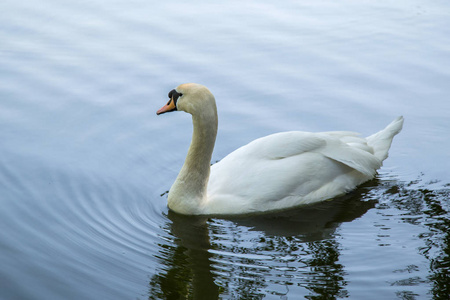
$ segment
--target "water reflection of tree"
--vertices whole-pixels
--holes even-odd
[[[308,288],[315,293],[304,297],[308,299],[330,299],[343,298],[348,296],[348,293],[345,288],[347,284],[344,278],[345,273],[343,265],[338,263],[339,257],[339,246],[336,240],[328,240],[315,243],[310,243],[309,247],[313,250],[312,258],[308,263],[312,270],[311,278],[306,278]]]
[[[211,255],[208,251],[210,247],[206,220],[202,218],[182,216],[171,213],[168,215],[173,221],[169,230],[176,238],[174,246],[169,243],[159,244],[161,265],[164,266],[160,271],[160,273],[153,276],[150,282],[150,294],[149,299],[218,299],[219,289],[214,282],[214,276],[211,269],[211,265],[210,261]]]
[[[273,214],[265,216],[230,219],[208,219],[182,216],[169,212],[170,222],[167,229],[175,239],[174,243],[166,242],[159,245],[161,266],[159,273],[151,278],[149,299],[216,299],[220,296],[229,299],[262,299],[269,293],[278,297],[289,296],[289,289],[303,287],[306,299],[335,299],[347,296],[344,266],[339,264],[340,248],[335,232],[340,223],[353,220],[375,206],[374,201],[361,201],[367,189],[362,188],[355,192],[337,200],[285,213]],[[275,287],[285,289],[274,291]]]
[[[419,237],[424,240],[426,246],[420,249],[421,254],[429,260],[430,264],[430,274],[428,279],[432,282],[431,292],[434,299],[448,299],[450,292],[450,189],[446,188],[435,190],[430,190],[422,188],[414,188],[408,187],[417,184],[413,182],[408,185],[393,185],[386,193],[395,207],[403,211],[407,211],[410,216],[417,216],[417,218],[406,218],[402,221],[416,225],[425,226],[428,230]]]

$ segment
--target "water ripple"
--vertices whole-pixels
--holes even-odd
[[[0,191],[1,214],[0,297],[7,299],[93,299],[168,298],[175,296],[239,298],[322,297],[385,298],[445,294],[448,254],[448,135],[449,29],[448,5],[442,1],[433,3],[379,1],[375,3],[318,1],[274,3],[269,1],[213,3],[154,3],[146,1],[61,1],[54,0],[25,2],[6,0],[0,3]],[[341,199],[273,216],[229,219],[184,217],[168,212],[165,193],[182,165],[191,136],[190,117],[181,113],[156,118],[155,112],[166,100],[167,91],[186,81],[202,82],[213,90],[219,106],[220,128],[213,159],[218,160],[245,143],[269,133],[295,129],[311,131],[356,130],[367,136],[382,127],[397,115],[404,114],[406,122],[376,180]]]

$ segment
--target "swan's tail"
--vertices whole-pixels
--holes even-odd
[[[401,115],[392,122],[384,129],[366,138],[369,146],[373,147],[375,156],[382,161],[388,157],[388,151],[391,145],[393,139],[395,135],[399,133],[402,129],[404,120]]]

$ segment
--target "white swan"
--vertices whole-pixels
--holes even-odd
[[[348,132],[328,132],[314,133],[295,131],[278,133],[257,139],[231,153],[210,168],[210,162],[216,138],[218,122],[215,98],[207,88],[198,84],[189,83],[180,85],[169,93],[169,102],[157,111],[157,115],[176,110],[184,111],[192,115],[193,125],[193,136],[185,162],[168,195],[168,205],[171,210],[183,214],[199,215],[234,214],[245,214],[285,209],[296,206],[326,200],[348,192],[360,184],[373,178],[382,161],[387,158],[392,139],[402,129],[403,117],[399,117],[381,131],[366,138],[358,137],[358,133]]]

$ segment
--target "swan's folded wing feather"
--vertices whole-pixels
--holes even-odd
[[[270,135],[256,140],[245,146],[245,150],[246,152],[263,159],[273,160],[286,158],[298,155],[307,152],[314,152],[323,147],[326,146],[326,141],[322,138],[316,135],[310,133],[297,131],[293,131],[289,132],[284,132]]]
[[[237,149],[212,166],[208,186],[208,191],[212,194],[222,194],[241,193],[244,198],[250,196],[261,184],[267,186],[267,182],[272,182],[276,177],[279,181],[283,178],[283,184],[279,186],[284,188],[288,184],[287,181],[292,181],[296,184],[303,181],[298,177],[304,172],[308,173],[303,167],[309,160],[301,158],[305,154],[310,153],[314,154],[318,153],[320,148],[326,146],[326,141],[322,138],[310,133],[300,132],[285,132],[274,134],[257,139]]]
[[[374,156],[371,147],[367,145],[366,140],[358,137],[358,133],[348,132],[335,132],[313,133],[297,131],[291,131],[274,134],[261,138],[255,140],[231,153],[222,160],[233,160],[237,158],[253,159],[274,160],[287,158],[303,154],[308,152],[321,154],[326,157],[344,164],[368,176],[373,176],[378,168],[380,167],[382,162]]]
[[[354,169],[367,176],[373,176],[381,165],[381,161],[373,155],[372,149],[367,144],[365,139],[358,137],[358,133],[350,132],[335,132],[313,133],[294,131],[280,133],[268,136],[250,143],[248,150],[266,159],[281,159],[303,154],[309,152],[319,153],[329,158],[344,164]]]
[[[374,176],[377,169],[381,166],[382,162],[375,156],[370,152],[367,151],[363,146],[367,146],[364,139],[361,139],[361,147],[343,142],[339,139],[327,139],[327,146],[320,149],[320,153],[329,158],[335,160],[344,164],[368,176]]]

